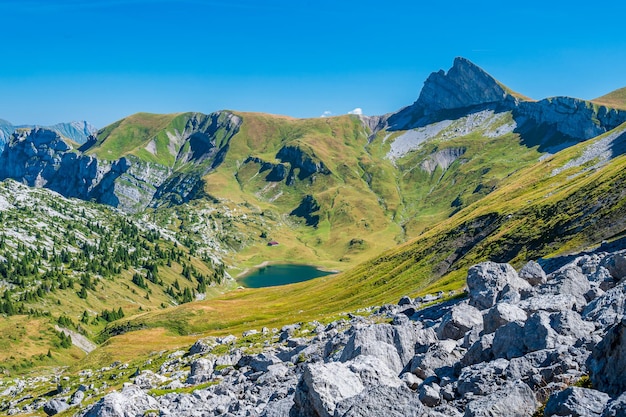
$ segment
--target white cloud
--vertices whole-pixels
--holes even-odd
[[[328,110],[327,110],[325,111],[324,111],[322,115],[319,116],[323,118],[325,117],[329,117],[332,116],[332,112]]]
[[[363,109],[358,107],[354,109],[353,110],[348,112],[348,114],[357,115],[362,115],[363,113]]]

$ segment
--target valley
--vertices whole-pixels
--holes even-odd
[[[193,362],[178,361],[201,336],[213,345],[201,353],[241,356],[212,366],[255,367],[239,360],[281,343],[311,346],[329,365],[337,359],[308,339],[316,334],[328,340],[345,331],[348,338],[362,320],[373,326],[404,319],[390,306],[405,296],[418,300],[413,313],[439,303],[454,303],[467,298],[468,270],[484,261],[510,263],[516,270],[535,259],[551,273],[570,260],[570,255],[581,251],[622,249],[626,228],[626,113],[622,90],[591,101],[559,96],[536,101],[514,92],[465,58],[456,58],[451,69],[432,73],[414,104],[383,116],[350,115],[311,119],[232,111],[132,115],[100,130],[80,144],[65,131],[34,127],[15,129],[0,156],[0,317],[0,413],[43,415],[43,405],[55,397],[66,401],[84,382],[88,395],[59,415],[91,415],[87,408],[145,371],[168,377],[135,394],[148,403],[141,414],[159,406],[150,398],[205,390],[225,378],[194,378]],[[282,286],[242,289],[234,278],[250,268],[264,263],[313,265],[340,273]],[[290,399],[302,410],[313,407],[319,416],[333,413],[306,396],[296,400]],[[85,349],[76,335],[86,338],[94,347]],[[306,355],[301,366],[315,367]]]

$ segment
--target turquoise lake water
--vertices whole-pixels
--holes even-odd
[[[334,272],[323,271],[314,266],[305,265],[283,264],[277,264],[275,265],[268,265],[255,270],[249,274],[239,279],[238,282],[243,286],[250,288],[256,288],[285,285],[293,283],[306,281],[315,278],[334,274]]]

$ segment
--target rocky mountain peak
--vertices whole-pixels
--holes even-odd
[[[432,73],[425,82],[416,104],[423,109],[426,114],[444,110],[448,110],[468,107],[476,105],[502,101],[508,96],[504,88],[491,76],[479,67],[465,58],[457,57],[452,67],[447,73],[442,70]]]

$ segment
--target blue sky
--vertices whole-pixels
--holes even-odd
[[[467,57],[508,86],[533,98],[564,95],[590,99],[626,85],[626,33],[623,28],[626,2],[606,2],[601,5],[571,1],[437,1],[265,0],[100,1],[0,0],[2,63],[0,67],[0,118],[16,123],[50,124],[62,121],[87,120],[100,127],[138,111],[161,113],[229,109],[284,114],[296,117],[317,117],[326,112],[339,116],[359,107],[368,115],[389,113],[414,102],[429,72],[449,68],[455,56]]]

